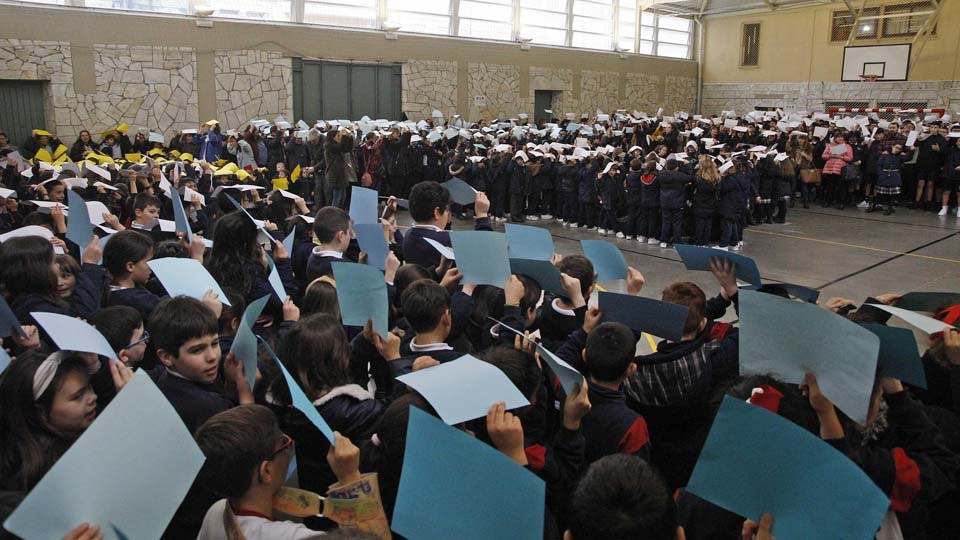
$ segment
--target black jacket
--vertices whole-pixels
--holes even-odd
[[[663,170],[658,176],[658,180],[660,184],[660,204],[663,209],[683,209],[686,197],[686,186],[691,180],[690,176],[684,173],[677,171]]]

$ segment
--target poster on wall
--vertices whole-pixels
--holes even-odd
[[[481,108],[487,106],[487,97],[484,95],[475,95],[474,97],[475,107]]]

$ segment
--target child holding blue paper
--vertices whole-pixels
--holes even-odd
[[[183,296],[165,299],[156,307],[147,325],[151,341],[161,364],[150,372],[151,377],[176,410],[191,433],[208,417],[239,404],[253,403],[252,390],[248,384],[242,363],[229,354],[223,364],[221,377],[221,356],[218,319],[219,315],[199,300]],[[224,385],[231,388],[229,394]]]
[[[438,183],[426,181],[414,185],[410,193],[410,214],[415,223],[403,240],[403,252],[406,262],[427,267],[437,267],[440,263],[440,254],[423,239],[428,238],[448,247],[451,246],[449,235],[446,231],[450,222],[450,208],[451,200],[449,190]],[[491,203],[482,192],[478,192],[474,206],[476,219],[474,229],[489,231],[493,228],[487,215]]]
[[[281,431],[276,419],[269,409],[258,405],[246,405],[220,413],[209,419],[197,430],[196,441],[207,458],[199,477],[208,490],[226,498],[213,504],[204,519],[198,538],[205,540],[228,537],[228,530],[248,540],[299,539],[315,538],[322,533],[307,528],[304,524],[274,519],[274,505],[285,500],[281,492],[294,452],[293,440]],[[355,507],[346,525],[377,533],[380,539],[390,538],[378,491],[376,475],[361,475],[359,468],[360,453],[349,439],[336,433],[336,446],[331,446],[326,454],[327,462],[336,475],[336,483],[321,491],[345,507],[349,500],[365,507],[360,513]],[[320,506],[313,511],[342,521],[344,517],[333,507],[319,502]],[[312,505],[298,496],[297,510],[304,511]],[[288,509],[283,503],[280,509]]]
[[[143,319],[147,319],[161,299],[144,287],[151,276],[151,270],[147,264],[153,257],[153,241],[147,236],[132,230],[126,230],[113,234],[104,250],[103,265],[110,273],[111,279],[109,295],[107,303],[112,306],[123,305],[137,309]]]
[[[344,256],[348,249],[351,241],[355,236],[352,226],[352,222],[347,212],[337,207],[328,206],[317,211],[313,225],[314,236],[319,244],[314,246],[307,262],[303,279],[307,284],[322,276],[333,276],[331,263],[345,260]]]
[[[594,288],[595,273],[592,263],[583,255],[568,255],[558,262],[558,269],[561,273],[562,283],[567,297],[546,298],[540,310],[537,321],[544,344],[547,348],[553,350],[572,332],[582,325],[588,299]]]
[[[81,273],[76,276],[76,284],[70,297],[65,300],[58,295],[58,267],[55,262],[53,247],[50,241],[38,236],[28,236],[10,239],[0,245],[0,279],[6,290],[10,307],[22,323],[32,324],[31,311],[49,312],[74,316],[88,316],[100,308],[103,286],[105,279],[103,268],[99,266],[102,253],[98,239],[94,237],[83,249]]]

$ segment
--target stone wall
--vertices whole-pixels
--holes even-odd
[[[623,108],[624,103],[619,94],[619,74],[615,72],[581,71],[580,103],[580,113],[589,113],[592,117],[598,108],[608,114],[612,114],[616,109]]]
[[[759,107],[780,107],[786,110],[824,111],[833,102],[866,102],[868,106],[884,106],[887,102],[894,106],[898,103],[925,103],[927,107],[943,107],[952,111],[960,106],[960,81],[907,81],[903,82],[880,82],[874,83],[846,82],[723,84],[703,84],[702,112],[712,113],[724,110],[749,111]]]
[[[89,130],[96,136],[122,122],[165,132],[197,126],[197,96],[194,70],[195,60],[193,50],[173,47],[136,47],[112,45],[94,45],[93,54],[96,85],[93,92],[79,93],[75,90],[71,49],[69,43],[57,42],[0,39],[0,78],[48,81],[44,91],[46,127],[54,131],[67,142],[71,142],[83,128]]]
[[[402,65],[402,110],[409,119],[418,120],[430,117],[434,109],[440,110],[447,118],[452,118],[453,114],[458,114],[457,106],[458,67],[457,62],[425,60],[411,60]]]
[[[271,121],[280,114],[293,123],[293,99],[292,60],[278,53],[267,51],[241,50],[217,50],[214,59],[216,98],[218,120],[228,128],[238,128],[250,120],[262,119]]]
[[[531,109],[527,105],[526,100],[521,100],[520,91],[520,71],[519,66],[513,65],[478,63],[468,63],[468,91],[469,109],[466,116],[471,120],[500,118],[502,119],[514,117],[521,112],[531,113]],[[486,107],[476,107],[475,96],[485,96]]]
[[[696,79],[688,77],[681,77],[666,75],[664,79],[664,91],[663,98],[660,102],[668,115],[676,111],[686,111],[690,112],[694,111],[696,103],[697,84]]]
[[[629,73],[626,75],[625,90],[625,106],[629,112],[636,110],[651,114],[655,113],[661,102],[660,96],[663,83],[661,77],[652,74],[640,73]]]

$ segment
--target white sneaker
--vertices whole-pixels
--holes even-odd
[[[869,207],[869,203],[865,200],[862,200],[857,206],[857,208],[864,209],[868,208]]]
[[[527,221],[538,221],[539,219],[539,217],[535,215],[530,215],[526,216],[526,218]]]
[[[598,227],[594,226],[585,226],[585,229],[588,231],[596,231]]]
[[[560,221],[561,226],[565,228],[570,226],[571,224],[567,222],[563,221]]]
[[[938,216],[946,216],[948,213],[948,206],[942,206],[941,210],[938,212]]]
[[[575,229],[582,227],[577,223],[571,223],[569,226],[570,228]]]
[[[538,217],[543,220],[549,220],[553,218],[553,216],[549,214],[543,214]]]
[[[731,246],[730,249],[732,251],[740,251],[741,247],[738,245],[733,245],[735,246]]]
[[[730,249],[726,246],[717,246],[716,249],[724,251],[728,251]]]
[[[648,239],[646,238],[648,237],[638,235],[636,239],[639,243],[646,243]]]
[[[667,243],[665,242],[660,242],[658,247],[665,248],[667,247]]]
[[[648,244],[653,245],[659,244],[661,242],[657,239],[652,237],[647,240],[647,242]]]
[[[958,205],[958,208],[956,210],[956,215],[959,219],[960,217],[960,205]]]
[[[744,243],[742,240],[738,242],[737,247],[743,247]]]
[[[567,222],[563,219],[558,219],[557,222],[563,224]]]
[[[623,232],[617,232],[616,235],[617,238],[625,238],[625,236]]]
[[[600,228],[598,229],[597,230],[598,234],[604,235],[607,233],[606,229]]]

